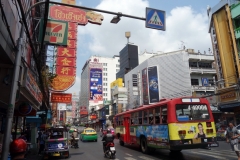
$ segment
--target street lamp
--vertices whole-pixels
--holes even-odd
[[[117,24],[121,19],[120,16],[121,18],[122,14],[121,12],[118,12],[118,15],[113,17],[113,20],[112,18],[111,23]]]

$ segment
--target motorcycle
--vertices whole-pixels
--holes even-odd
[[[115,147],[113,142],[108,142],[105,147],[106,148],[105,153],[105,157],[111,159],[115,159],[116,155],[116,152]]]

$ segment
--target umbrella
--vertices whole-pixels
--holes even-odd
[[[51,127],[51,125],[49,124],[43,124],[39,127],[42,129],[52,128]]]

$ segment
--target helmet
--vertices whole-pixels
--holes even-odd
[[[111,133],[111,130],[109,129],[107,129],[107,133]]]
[[[16,153],[25,152],[27,149],[27,143],[22,139],[16,139],[12,141],[10,145],[10,153],[12,154]]]
[[[77,130],[78,129],[74,129],[75,133]]]

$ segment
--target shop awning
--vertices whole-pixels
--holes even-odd
[[[219,105],[219,110],[223,112],[234,112],[234,108],[237,107],[239,107],[240,106],[240,102],[236,102],[238,103],[232,103],[221,105]]]

